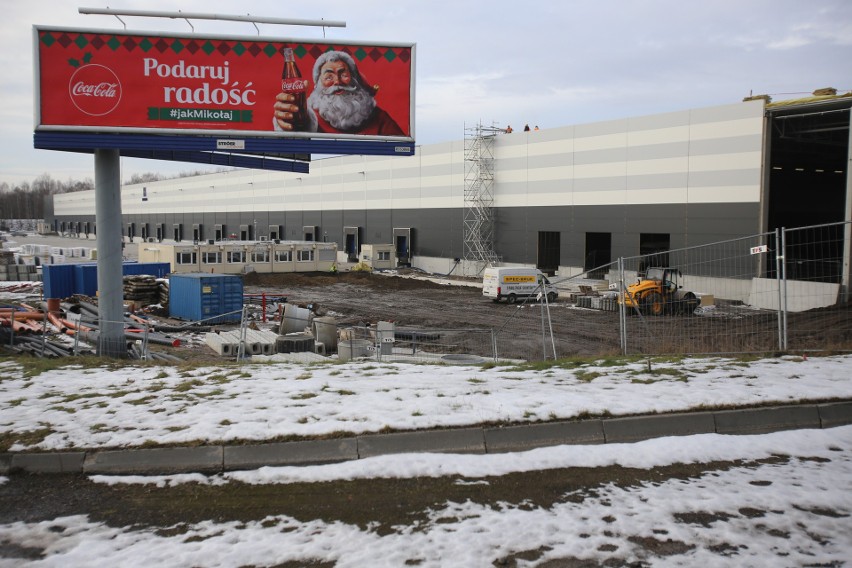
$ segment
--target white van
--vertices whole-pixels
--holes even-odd
[[[490,298],[496,303],[505,298],[508,303],[513,304],[521,299],[538,296],[542,291],[539,282],[543,283],[548,302],[554,302],[559,294],[546,277],[538,269],[530,268],[486,268],[483,277],[483,296]]]

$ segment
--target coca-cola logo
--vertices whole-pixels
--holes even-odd
[[[90,116],[102,116],[108,114],[114,110],[120,102],[122,91],[119,79],[111,69],[101,65],[89,64],[78,68],[72,76],[69,85],[69,92],[71,100],[80,111]]]
[[[306,79],[296,78],[288,78],[282,80],[282,91],[287,93],[306,91],[308,86],[308,82]]]

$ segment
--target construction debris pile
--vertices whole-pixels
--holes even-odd
[[[99,335],[99,323],[98,308],[94,303],[72,297],[69,302],[47,301],[0,308],[0,349],[42,357],[52,357],[85,354],[94,354],[97,348]],[[129,358],[177,362],[180,358],[166,353],[150,351],[148,345],[155,344],[173,346],[180,346],[180,340],[166,334],[164,329],[143,317],[135,314],[127,314],[123,323]]]

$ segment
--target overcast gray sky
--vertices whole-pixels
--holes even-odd
[[[739,102],[750,94],[771,94],[775,100],[795,97],[826,86],[852,91],[852,0],[705,0],[585,1],[563,0],[430,0],[393,2],[376,0],[313,0],[309,2],[279,2],[248,0],[125,0],[107,5],[117,9],[180,11],[346,21],[347,28],[325,28],[325,39],[417,43],[415,139],[419,145],[463,139],[465,127],[478,123],[512,125],[517,131],[526,123],[544,128]],[[33,150],[33,85],[32,24],[123,29],[116,17],[80,15],[80,6],[104,8],[106,4],[60,0],[1,0],[3,17],[0,23],[0,69],[3,75],[0,135],[4,143],[0,161],[0,182],[19,183],[46,173],[59,180],[94,176],[92,155]],[[199,165],[124,158],[122,162],[122,179],[136,173],[161,171],[167,174],[199,169]],[[250,23],[192,20],[196,32],[253,36],[258,33]],[[124,17],[128,30],[190,31],[189,25],[183,20]],[[261,36],[323,40],[323,29],[259,24]]]

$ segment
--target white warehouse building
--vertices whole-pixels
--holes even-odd
[[[335,242],[348,259],[357,259],[363,245],[392,245],[397,261],[434,273],[478,274],[488,262],[535,267],[567,277],[626,256],[656,253],[756,234],[778,228],[848,221],[850,217],[849,140],[851,96],[834,94],[774,103],[759,97],[734,104],[508,134],[480,128],[457,141],[418,146],[411,157],[344,156],[312,160],[309,174],[255,170],[238,170],[122,187],[122,209],[125,238],[135,241],[217,242],[224,239]],[[47,221],[57,232],[95,234],[95,199],[93,191],[56,195]]]

